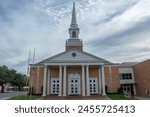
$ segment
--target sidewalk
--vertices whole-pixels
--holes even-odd
[[[8,91],[10,92],[0,93],[0,100],[6,100],[10,98],[11,97],[22,95],[25,95],[26,93],[27,92],[19,91]]]
[[[38,100],[111,100],[109,97],[105,96],[44,96],[46,97],[42,97]]]
[[[150,97],[146,97],[136,96],[133,98],[140,100],[150,100]]]

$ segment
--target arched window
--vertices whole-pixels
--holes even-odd
[[[72,38],[76,38],[76,32],[74,30],[72,33]]]

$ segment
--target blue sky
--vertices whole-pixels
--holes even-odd
[[[76,5],[77,20],[80,30],[80,39],[82,39],[84,44],[84,50],[95,55],[108,60],[115,63],[119,63],[127,61],[143,61],[150,58],[150,1],[148,0],[0,0],[0,65],[6,65],[19,71],[25,73],[27,68],[27,62],[29,50],[33,52],[33,48],[36,48],[36,52],[35,63],[41,60],[59,53],[65,50],[65,40],[69,38],[68,29],[70,25],[71,20],[72,2],[75,1]]]

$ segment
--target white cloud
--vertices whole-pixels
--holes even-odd
[[[70,24],[71,17],[72,3],[73,0],[58,0],[60,1],[52,0],[43,0],[29,1],[21,0],[18,4],[18,0],[14,0],[13,2],[2,0],[0,7],[0,42],[0,65],[4,64],[25,73],[26,69],[28,54],[29,50],[33,50],[33,48],[36,48],[36,62],[56,54],[65,50],[65,40],[69,37],[68,33],[68,29]],[[76,4],[77,18],[80,29],[80,38],[82,38],[84,43],[84,49],[88,52],[93,53],[98,56],[109,60],[114,62],[133,61],[139,61],[147,59],[150,57],[150,51],[149,47],[150,43],[149,39],[150,35],[150,32],[148,27],[150,15],[149,8],[150,10],[150,4],[149,0],[106,0],[108,1],[100,0],[75,0]]]

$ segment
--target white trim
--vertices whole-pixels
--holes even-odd
[[[64,80],[63,84],[64,88],[63,86],[63,96],[66,96],[66,66],[64,64],[64,73],[63,82]]]
[[[59,96],[62,96],[62,66],[59,66]]]
[[[47,66],[44,66],[44,72],[43,85],[43,95],[41,96],[46,96],[46,78],[47,70]]]
[[[86,65],[86,86],[87,92],[87,96],[90,96],[89,87],[89,67],[90,66]]]
[[[102,81],[101,76],[101,70],[99,65],[98,70],[98,76],[99,86],[98,84],[99,88],[99,94],[103,93],[102,92],[102,83],[101,79]]]
[[[82,65],[82,96],[85,96],[85,74],[84,65]]]
[[[103,91],[102,95],[105,96],[106,95],[105,86],[105,76],[104,69],[104,65],[102,65],[102,87],[103,87],[102,91]]]
[[[88,62],[90,63],[82,63],[78,62],[80,63],[45,63],[43,64],[48,66],[49,65],[56,65],[57,66],[62,65],[66,66],[71,65],[81,65],[79,66],[84,65],[104,65],[104,63],[98,63],[100,62],[94,63],[90,62],[92,63]]]

